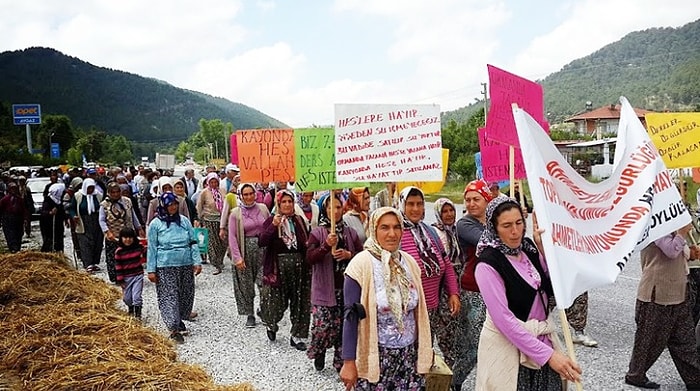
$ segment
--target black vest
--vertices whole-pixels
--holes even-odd
[[[486,247],[478,258],[477,262],[483,262],[494,268],[502,278],[504,282],[508,307],[518,319],[524,322],[528,321],[528,316],[535,300],[538,294],[546,293],[549,297],[553,297],[553,292],[551,282],[549,275],[544,272],[539,260],[539,252],[532,253],[523,251],[526,255],[541,277],[540,289],[536,290],[529,285],[520,275],[504,254],[492,247]],[[548,303],[544,303],[546,313],[548,313]],[[530,243],[530,239],[526,238]]]

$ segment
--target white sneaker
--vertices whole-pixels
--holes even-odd
[[[596,347],[598,346],[598,342],[593,339],[587,335],[586,335],[584,331],[575,331],[572,337],[573,342],[577,344],[580,344],[587,347]]]
[[[596,347],[598,346],[598,342],[590,337],[590,336],[584,334],[584,339],[582,342],[583,345],[587,347]]]

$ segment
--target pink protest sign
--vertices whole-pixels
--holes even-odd
[[[494,141],[487,138],[487,129],[481,127],[478,132],[483,174],[483,178],[489,182],[509,180],[509,145]],[[526,179],[525,167],[520,149],[514,147],[515,157],[515,179]]]
[[[489,77],[490,108],[487,116],[486,137],[490,140],[517,147],[519,146],[519,142],[512,112],[512,104],[515,103],[534,118],[543,128],[549,134],[549,126],[544,116],[543,90],[541,85],[503,70],[491,65],[487,65]]]
[[[230,141],[229,145],[231,146],[231,163],[238,165],[238,155],[237,138],[235,133],[234,133],[230,135]]]

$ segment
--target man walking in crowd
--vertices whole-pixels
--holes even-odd
[[[185,185],[186,196],[191,199],[197,190],[198,186],[198,179],[195,177],[193,169],[187,169],[184,175],[181,179]]]

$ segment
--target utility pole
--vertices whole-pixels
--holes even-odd
[[[228,133],[229,133],[227,128],[225,128],[224,131],[225,151],[225,158],[226,162],[230,162],[231,158],[231,156],[229,150],[229,138],[230,138]]]
[[[52,157],[52,138],[55,134],[55,132],[54,131],[50,131],[49,136],[49,141],[48,152],[49,150],[48,156],[51,157]]]

